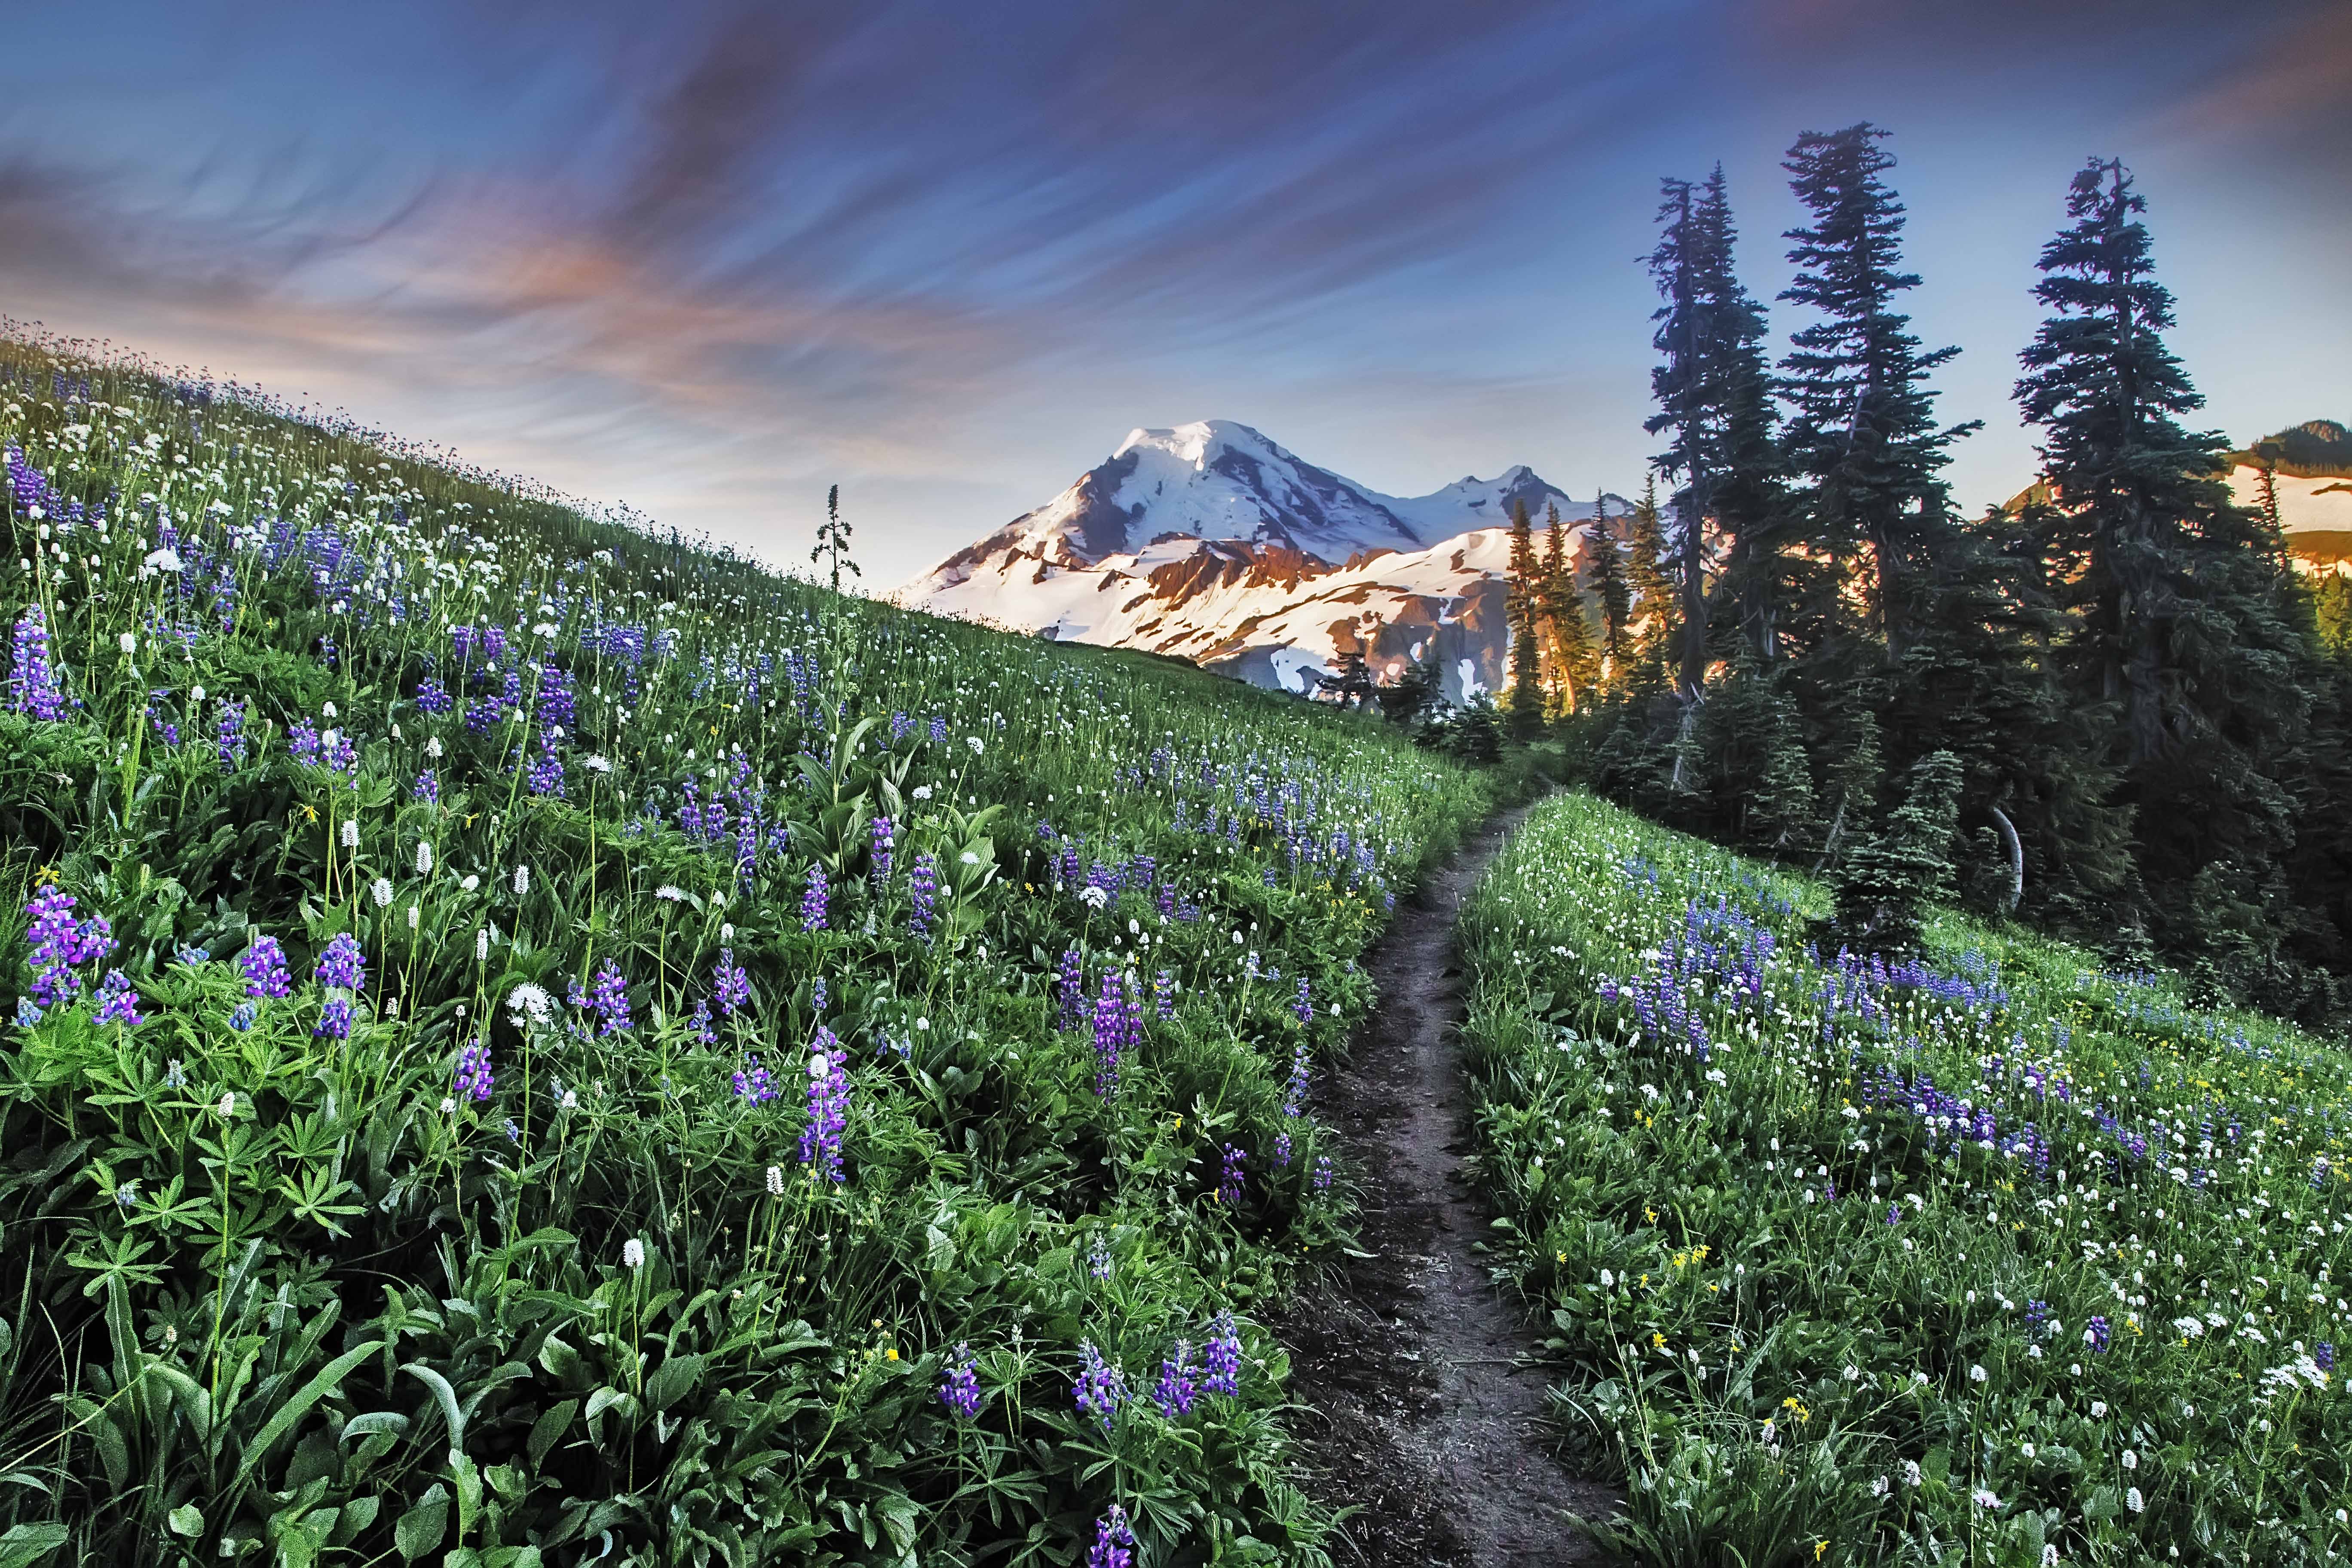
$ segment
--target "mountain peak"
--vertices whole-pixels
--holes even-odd
[[[1555,506],[1566,523],[1581,523],[1594,513],[1520,464],[1485,480],[1473,474],[1423,497],[1384,496],[1300,458],[1248,425],[1210,418],[1169,427],[1134,427],[1112,454],[1051,500],[961,552],[899,590],[901,603],[1038,630],[1057,638],[1152,648],[1297,692],[1349,650],[1378,658],[1381,667],[1426,656],[1442,659],[1447,693],[1457,698],[1500,681],[1508,632],[1501,605],[1510,514],[1521,504],[1538,520]]]

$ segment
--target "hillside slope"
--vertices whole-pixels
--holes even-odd
[[[0,1557],[110,1560],[786,1562],[1074,1561],[1131,1532],[1150,1561],[1321,1562],[1331,1524],[1286,1479],[1283,1354],[1253,1314],[1339,1236],[1345,1215],[1307,1089],[1371,996],[1355,961],[1424,860],[1488,807],[1486,784],[1370,721],[1310,709],[1166,662],[1012,637],[849,598],[250,396],[49,344],[0,341],[11,638],[0,711],[0,1429],[17,1485],[0,1489]]]

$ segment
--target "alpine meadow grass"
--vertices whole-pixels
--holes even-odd
[[[1067,1563],[1104,1539],[1155,1563],[1322,1563],[1331,1525],[1285,1470],[1284,1356],[1252,1314],[1346,1224],[1304,1088],[1370,998],[1355,960],[1423,865],[1490,806],[1490,784],[1381,728],[1147,658],[1076,650],[898,612],[261,395],[16,330],[0,346],[12,644],[0,733],[0,873],[13,1017],[0,1028],[0,1564],[108,1562]]]

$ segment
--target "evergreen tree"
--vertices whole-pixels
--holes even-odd
[[[2053,311],[2023,354],[2017,397],[2028,421],[2042,428],[2044,475],[2053,499],[2032,516],[2051,585],[2076,623],[2058,658],[2071,695],[2084,714],[2104,715],[2122,785],[2117,803],[2135,807],[2141,868],[2174,947],[2193,945],[2200,920],[2221,907],[2272,900],[2267,885],[2296,837],[2293,750],[2315,708],[2306,604],[2282,560],[2278,534],[2232,501],[2222,474],[2221,437],[2187,431],[2179,419],[2203,403],[2160,335],[2173,321],[2170,293],[2154,279],[2144,204],[2119,162],[2094,160],[2074,178],[2066,205],[2072,224],[2043,247],[2036,298]],[[2191,884],[2221,864],[2206,890],[2221,900],[2191,899]]]
[[[1437,703],[1441,696],[1441,678],[1433,635],[1425,646],[1424,657],[1410,663],[1394,681],[1379,686],[1372,697],[1386,720],[1409,727],[1419,722]]]
[[[1872,824],[1840,860],[1831,879],[1836,902],[1834,935],[1858,951],[1902,952],[1917,947],[1926,905],[1951,892],[1954,868],[1950,857],[1961,781],[1961,765],[1950,752],[1937,752],[1922,759],[1907,772],[1904,802],[1882,822]]]
[[[1800,480],[1802,542],[1833,566],[1814,586],[1804,613],[1817,641],[1833,637],[1843,619],[1843,591],[1858,579],[1870,620],[1856,631],[1881,640],[1889,655],[1900,657],[1918,595],[1906,579],[1930,537],[1950,525],[1948,490],[1940,476],[1953,441],[1979,426],[1936,428],[1928,374],[1958,353],[1955,347],[1925,352],[1893,301],[1920,279],[1898,269],[1905,208],[1880,177],[1895,161],[1879,144],[1888,133],[1864,121],[1829,134],[1807,132],[1793,144],[1784,166],[1813,222],[1786,234],[1799,275],[1780,298],[1817,311],[1819,320],[1794,334],[1780,393],[1792,408],[1783,444],[1789,466]]]
[[[1567,549],[1567,529],[1555,505],[1548,507],[1545,552],[1538,589],[1539,616],[1545,630],[1548,712],[1557,717],[1576,712],[1594,681],[1594,657],[1583,601],[1576,584],[1573,566]]]
[[[1606,658],[1608,679],[1621,683],[1626,679],[1627,629],[1633,615],[1633,596],[1622,554],[1608,523],[1605,491],[1596,503],[1595,517],[1586,538],[1593,560],[1590,569],[1590,589],[1601,611],[1602,634],[1600,652]]]
[[[1511,637],[1510,724],[1517,734],[1529,735],[1541,726],[1543,712],[1538,620],[1538,607],[1536,560],[1532,542],[1532,526],[1523,500],[1515,500],[1512,507],[1507,591],[1507,618]]]
[[[1707,538],[1712,531],[1723,543],[1727,563],[1738,566],[1754,599],[1761,642],[1771,647],[1769,593],[1778,545],[1771,530],[1777,506],[1769,377],[1761,346],[1766,328],[1762,312],[1738,283],[1733,265],[1734,230],[1719,164],[1702,187],[1675,178],[1662,181],[1661,238],[1648,263],[1665,302],[1655,314],[1654,345],[1666,357],[1652,374],[1658,412],[1644,424],[1653,434],[1671,432],[1673,443],[1655,463],[1679,481],[1673,498],[1682,621],[1676,656],[1678,693],[1689,703],[1700,697],[1708,657]]]
[[[1629,531],[1628,580],[1633,597],[1633,614],[1641,628],[1636,647],[1636,683],[1645,686],[1663,685],[1668,652],[1675,645],[1675,620],[1677,602],[1654,476],[1646,478],[1643,497],[1633,511]]]

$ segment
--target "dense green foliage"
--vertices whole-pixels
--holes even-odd
[[[1972,522],[1955,515],[1941,471],[1969,425],[1939,425],[1933,373],[1957,351],[1924,348],[1895,304],[1921,280],[1903,268],[1904,208],[1890,185],[1884,131],[1864,124],[1799,139],[1785,164],[1811,221],[1787,234],[1797,279],[1781,296],[1800,316],[1776,382],[1763,371],[1763,315],[1737,280],[1724,182],[1666,182],[1660,246],[1651,261],[1662,296],[1655,386],[1672,544],[1658,559],[1674,582],[1639,640],[1674,658],[1630,660],[1576,722],[1594,786],[1662,821],[1826,873],[1873,903],[1844,923],[1898,951],[1916,923],[1899,910],[1946,890],[1916,877],[1901,888],[1837,863],[1895,833],[1916,765],[1942,753],[1958,765],[1953,889],[1996,914],[2014,910],[2098,942],[2125,963],[2162,954],[2204,988],[2311,1021],[2352,1016],[2352,667],[2339,656],[2342,593],[2292,572],[2274,517],[2232,503],[2221,439],[2181,424],[2202,402],[2165,342],[2172,300],[2155,278],[2144,203],[2119,163],[2095,160],[2072,182],[2063,228],[2043,249],[2035,295],[2049,315],[2021,359],[2018,404],[2042,438],[2042,476],[2014,508]],[[2270,444],[2308,460],[2336,437],[2322,421]]]
[[[1370,996],[1353,960],[1424,860],[1489,804],[1485,782],[1386,729],[1139,657],[1066,649],[866,604],[225,388],[21,340],[0,345],[15,642],[0,744],[8,1021],[0,1033],[0,1562],[433,1561],[510,1568],[542,1561],[1064,1563],[1118,1505],[1152,1563],[1320,1563],[1330,1524],[1286,1478],[1282,1353],[1248,1315],[1342,1220],[1302,1086]],[[1074,1408],[1073,1384],[1097,1350],[1129,1395],[1101,1421]],[[1217,1346],[1239,1345],[1231,1391],[1214,1392]]]
[[[1622,1469],[1627,1510],[1605,1533],[1645,1562],[1764,1568],[1850,1563],[2325,1563],[2352,1549],[2352,1420],[2334,1346],[2347,1326],[2346,1053],[2261,1016],[2195,1009],[2171,976],[2104,972],[2087,952],[1937,913],[1916,962],[1899,966],[1809,946],[1809,923],[1830,910],[1824,889],[1574,795],[1542,804],[1470,895],[1464,921],[1472,994],[1465,1039],[1482,1095],[1483,1171],[1505,1216],[1503,1255],[1528,1292],[1549,1310],[1564,1427],[1589,1461]]]

